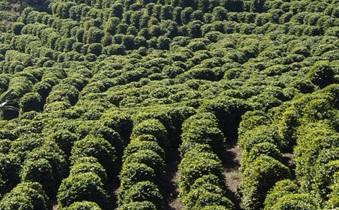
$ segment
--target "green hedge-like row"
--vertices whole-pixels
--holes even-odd
[[[70,176],[63,180],[58,190],[57,198],[58,200],[58,206],[61,208],[72,208],[76,202],[81,202],[88,201],[97,203],[102,209],[109,209],[109,201],[108,190],[105,186],[105,177],[107,177],[105,169],[101,165],[96,158],[92,157],[88,157],[86,158],[81,158],[71,167],[71,171]]]
[[[219,128],[217,120],[213,114],[203,113],[204,114],[195,115],[186,120],[182,127],[183,131],[181,138],[182,138],[182,144],[180,147],[181,156],[184,157],[186,152],[191,151],[191,144],[193,147],[197,144],[206,144],[216,151],[220,150],[220,149],[224,148],[225,141],[225,137]]]
[[[6,80],[5,76],[1,85],[6,92],[3,93],[3,101],[8,100],[12,106],[21,108],[22,113],[26,112],[35,111],[50,110],[56,102],[62,102],[68,107],[75,104],[77,102],[79,93],[87,83],[88,79],[91,75],[86,74],[81,69],[73,71],[66,80],[65,77],[67,76],[64,70],[59,68],[26,68],[24,72],[20,72],[13,75],[10,80]],[[3,112],[4,118],[10,118],[14,114],[13,111]],[[63,82],[59,83],[60,79]]]
[[[137,15],[130,18],[136,22],[129,27],[130,23],[129,16],[124,17],[119,25],[115,21],[113,25],[108,20],[106,31],[112,34],[106,33],[100,29],[100,20],[97,18],[95,23],[87,22],[86,28],[86,32],[71,21],[67,21],[68,28],[60,27],[60,19],[55,18],[55,16],[50,16],[44,13],[40,17],[36,12],[26,9],[22,18],[25,23],[34,23],[39,22],[47,25],[40,25],[35,24],[27,25],[22,28],[22,24],[17,23],[13,29],[13,33],[31,33],[38,36],[53,49],[56,49],[56,44],[59,46],[57,50],[64,50],[68,51],[72,49],[78,51],[82,51],[81,42],[90,44],[93,43],[101,43],[105,46],[109,44],[123,34],[127,34],[122,41],[122,43],[115,41],[116,44],[123,44],[124,48],[129,49],[133,49],[148,45],[150,47],[162,49],[168,49],[170,41],[170,38],[182,34],[186,34],[193,37],[197,37],[201,36],[200,27],[201,24],[196,24],[192,22],[187,28],[178,28],[176,23],[172,21],[171,23],[163,23],[161,28],[152,23],[153,27],[149,27],[148,21],[151,25],[151,21],[149,14],[142,16],[142,20]],[[67,8],[74,5],[74,12],[79,11],[79,5],[75,5],[69,3],[58,3],[52,4],[52,11],[57,14],[61,13],[63,11],[73,10]],[[52,29],[47,27],[48,26],[55,28],[61,34],[65,34],[69,37],[71,35],[77,38],[78,42],[74,43],[77,40],[71,39],[61,39]],[[190,19],[190,14],[192,11],[186,9],[182,10],[183,14],[178,16]],[[167,12],[172,12],[168,5],[162,12],[165,20],[168,15]],[[224,16],[218,13],[226,9],[216,7],[216,16]],[[165,36],[156,40],[150,38],[149,35],[154,36],[160,36],[161,34]],[[143,21],[143,24],[145,31],[141,30],[138,33],[137,29]],[[90,10],[87,13],[92,16],[96,14]],[[200,19],[193,18],[183,23]],[[60,8],[61,5],[67,6],[64,9]],[[133,39],[137,34],[141,37]],[[70,15],[60,15],[64,18]],[[200,16],[197,14],[193,13],[192,16]],[[111,35],[117,35],[113,39]],[[146,39],[151,39],[147,42],[146,44]],[[155,8],[162,8],[161,7],[153,7]],[[155,15],[158,12],[154,11]],[[200,15],[203,14],[200,10]],[[79,17],[74,18],[79,20]],[[92,50],[88,49],[90,53]],[[78,16],[73,14],[72,16]],[[74,45],[72,48],[72,42]],[[93,54],[98,54],[97,52]]]
[[[265,155],[261,155],[249,164],[242,174],[244,178],[241,183],[240,190],[242,195],[241,204],[242,208],[250,210],[255,209],[262,208],[263,204],[266,194],[271,187],[278,181],[286,178],[290,178],[290,173],[289,168],[277,160],[269,156]]]
[[[65,178],[67,165],[64,154],[54,142],[47,140],[45,141],[33,134],[27,134],[17,139],[10,144],[8,150],[3,152],[7,154],[1,157],[1,168],[3,169],[0,176],[1,178],[1,197],[3,193],[7,193],[0,202],[1,209],[50,209],[51,197],[55,196],[57,188],[64,176]],[[14,187],[17,183],[18,185]]]
[[[272,208],[281,210],[282,209],[308,209],[312,210],[319,209],[319,203],[314,199],[314,195],[309,194],[305,193],[298,193],[300,187],[296,183],[288,179],[287,179],[276,182],[274,186],[267,194],[265,201],[265,209],[272,209]]]
[[[0,174],[0,199],[14,187],[20,182],[19,172],[20,168],[20,161],[18,157],[12,154],[7,154],[10,149],[11,145],[9,140],[5,146],[5,140],[1,140],[2,146],[1,144],[2,149],[0,157],[0,165],[1,169]]]
[[[287,150],[291,145],[285,142],[281,136],[278,129],[272,121],[272,114],[259,111],[252,111],[243,115],[239,130],[239,144],[242,150],[241,169],[243,179],[240,186],[240,192],[242,197],[241,202],[241,207],[247,210],[263,208],[266,195],[271,188],[277,181],[291,177],[289,168],[282,163],[283,161],[281,150]],[[264,207],[270,208],[268,204]]]
[[[180,149],[182,159],[179,165],[179,171],[180,175],[179,180],[179,195],[185,209],[233,209],[233,204],[226,196],[226,192],[224,180],[222,164],[219,158],[214,152],[224,147],[225,138],[218,126],[218,122],[215,116],[210,113],[202,113],[204,112],[192,116],[185,121],[182,127],[183,131],[181,136],[182,142]]]
[[[47,44],[53,49],[70,53],[62,53],[58,56],[55,55],[56,59],[61,62],[68,59],[83,61],[83,60],[94,61],[101,52],[108,55],[119,54],[124,55],[128,49],[133,49],[141,47],[149,47],[153,48],[166,49],[170,46],[171,40],[174,36],[184,35],[194,37],[200,37],[200,33],[204,35],[211,31],[219,31],[225,33],[236,31],[240,33],[248,33],[252,32],[258,33],[262,33],[267,30],[272,30],[275,28],[284,33],[286,27],[290,28],[290,33],[304,33],[310,35],[316,35],[319,30],[313,26],[301,26],[299,27],[285,26],[277,28],[279,25],[269,23],[259,30],[255,32],[258,28],[249,24],[245,25],[234,22],[227,22],[226,25],[221,22],[208,24],[200,27],[204,21],[193,19],[190,23],[183,26],[178,26],[173,29],[176,33],[169,32],[173,35],[166,34],[157,39],[149,39],[149,36],[154,37],[153,31],[165,31],[172,28],[174,22],[170,23],[162,20],[161,27],[156,30],[151,27],[144,30],[137,31],[139,24],[133,25],[130,20],[132,15],[125,15],[119,24],[119,18],[113,18],[114,20],[118,19],[111,24],[109,19],[105,24],[99,20],[101,17],[92,22],[85,23],[85,30],[81,28],[76,24],[67,20],[67,25],[70,25],[66,31],[62,31],[66,28],[60,26],[62,19],[54,20],[55,16],[50,16],[44,13],[40,16],[34,11],[27,10],[23,18],[31,17],[32,20],[27,23],[35,23],[34,21],[48,25],[54,28],[61,34],[66,34],[67,37],[77,37],[75,38],[68,38],[51,35],[53,28],[40,27],[35,24],[28,24],[24,28],[43,28],[44,33],[43,37],[38,36],[42,39],[41,43],[49,43],[46,37],[50,38],[54,37],[53,45],[58,45],[52,47],[51,44]],[[114,31],[110,25],[119,28],[119,31],[115,32],[111,35],[108,31]],[[217,15],[220,16],[221,7],[215,7]],[[305,53],[301,48],[295,52],[301,53]],[[34,30],[38,35],[40,30]],[[105,25],[102,30],[100,24]],[[93,41],[88,42],[88,39],[95,40]],[[109,28],[105,29],[107,24]],[[141,18],[133,18],[138,20]],[[250,17],[246,19],[252,19]],[[272,74],[270,71],[268,74]],[[198,34],[197,36],[193,34]],[[87,55],[82,55],[84,53]]]
[[[328,196],[328,201],[326,203],[326,208],[330,208],[329,209],[338,207],[339,205],[339,200],[337,194],[338,196],[339,190],[339,184],[338,186],[339,178],[339,174],[338,172],[335,172],[334,176],[333,174],[333,184],[330,186],[331,192]]]
[[[39,95],[35,95],[29,99],[27,94],[28,94],[32,91],[34,84],[40,81],[43,73],[44,72],[40,69],[27,68],[25,72],[20,72],[13,75],[7,84],[7,89],[0,97],[3,102],[7,101],[8,105],[14,106],[14,107],[26,109],[29,103],[34,103],[39,106],[37,108],[41,107],[40,99]],[[16,111],[11,110],[0,113],[4,119],[11,119],[18,116],[19,113]]]
[[[323,123],[311,123],[306,126],[299,127],[299,135],[297,139],[298,145],[295,150],[296,154],[296,176],[303,190],[307,192],[315,191],[322,201],[326,201],[328,199],[328,195],[332,192],[331,185],[335,184],[334,176],[338,169],[338,144],[337,144],[339,137],[338,133],[327,125]]]
[[[34,23],[39,22],[56,29],[57,33],[64,34],[66,39],[61,39],[56,33],[50,34],[54,31],[50,28],[47,29],[43,26],[45,33],[44,37],[38,36],[47,43],[52,47],[56,41],[60,45],[57,49],[68,51],[72,49],[81,52],[85,49],[93,55],[99,55],[98,51],[89,49],[87,47],[98,49],[97,44],[101,42],[104,47],[113,43],[119,45],[114,47],[121,50],[111,49],[113,46],[106,48],[106,54],[125,54],[120,48],[132,49],[144,46],[147,39],[147,46],[152,48],[167,49],[173,37],[183,35],[193,37],[200,37],[210,31],[231,32],[235,31],[246,33],[253,32],[255,27],[252,25],[245,25],[239,26],[238,22],[249,22],[257,18],[256,24],[261,26],[265,23],[271,24],[262,29],[257,33],[271,27],[277,27],[269,22],[276,23],[275,19],[280,17],[284,10],[277,8],[276,14],[270,16],[265,14],[255,13],[241,13],[238,18],[236,13],[227,14],[227,7],[230,11],[238,2],[240,7],[242,1],[233,1],[234,2],[220,3],[205,2],[201,5],[196,2],[191,6],[202,9],[196,11],[184,4],[168,3],[173,5],[162,5],[150,3],[144,9],[138,4],[132,4],[142,10],[137,12],[127,6],[130,2],[125,5],[118,3],[114,3],[112,8],[99,9],[91,8],[84,4],[79,5],[72,2],[59,2],[51,4],[53,16],[43,13],[39,16],[37,12],[27,9],[24,12],[22,19],[24,23]],[[306,26],[302,28],[294,28],[290,26],[285,27],[291,27],[290,33],[298,32],[312,35],[316,35],[323,32],[319,27],[313,26]],[[253,11],[260,11],[265,8],[264,3],[256,0],[245,7],[251,7]],[[21,32],[22,24],[17,23],[13,29],[14,34]],[[80,19],[84,19],[84,28],[81,28],[77,23]],[[156,40],[149,38],[151,37],[158,36],[163,35],[162,39]],[[221,20],[228,19],[231,23],[223,24]],[[92,44],[96,42],[96,45],[82,46],[82,43]],[[117,41],[123,33],[124,40]],[[86,20],[87,16],[91,17],[94,21]],[[53,39],[53,43],[49,42],[46,37]],[[76,20],[75,22],[66,18],[71,17]],[[30,28],[39,28],[36,24]],[[66,38],[74,36],[76,39]],[[61,24],[68,25],[62,28]],[[133,39],[138,33],[138,38]],[[203,23],[209,23],[203,27]],[[238,26],[232,27],[233,23]],[[41,33],[42,29],[36,32]],[[203,6],[205,3],[208,7]],[[209,10],[210,13],[205,13]],[[111,15],[106,15],[111,12]]]
[[[66,107],[74,106],[78,101],[80,91],[84,88],[88,81],[91,76],[92,75],[84,70],[84,69],[80,68],[70,73],[72,74],[68,75],[67,79],[63,79],[62,82],[59,83],[55,85],[47,91],[49,92],[47,98],[46,95],[48,94],[44,94],[46,98],[45,97],[46,102],[44,108],[47,111],[51,111],[55,109],[53,105],[56,104],[64,103]]]
[[[68,207],[63,208],[63,209],[68,210],[102,210],[98,204],[94,202],[86,201],[82,201],[80,202],[76,202],[72,204]]]
[[[64,133],[56,134],[52,137],[67,151],[71,151],[70,161],[71,165],[69,176],[62,181],[57,193],[58,205],[62,208],[70,209],[83,207],[80,208],[95,208],[110,209],[110,197],[108,193],[110,189],[108,189],[109,183],[111,183],[111,177],[117,174],[116,170],[117,168],[117,152],[113,145],[118,144],[114,141],[119,141],[120,135],[110,136],[108,135],[113,133],[106,133],[104,128],[100,130],[96,130],[81,140],[76,140],[71,133]],[[109,132],[107,126],[105,130]]]
[[[47,196],[43,190],[41,185],[39,183],[35,182],[23,182],[19,184],[8,193],[6,195],[0,202],[0,208],[4,210],[23,209],[37,209],[46,210],[51,208],[48,197]]]
[[[63,151],[59,148],[55,142],[50,141],[46,140],[41,147],[37,147],[27,154],[27,156],[22,158],[24,159],[20,173],[21,181],[28,181],[39,182],[42,186],[48,196],[55,196],[58,187],[61,181],[67,174],[66,167],[67,169],[67,163]]]
[[[244,115],[239,130],[239,143],[243,151],[242,155],[241,168],[244,178],[241,184],[242,204],[243,209],[272,208],[279,209],[290,208],[307,209],[334,208],[339,205],[333,195],[336,191],[336,185],[338,165],[338,151],[337,146],[338,139],[337,130],[338,126],[335,119],[337,115],[337,85],[329,85],[322,90],[300,97],[280,108],[273,109],[266,113],[259,111],[249,112]],[[289,166],[295,167],[295,182],[289,181],[278,181],[287,178],[291,178],[289,170],[282,162],[287,164],[286,157],[283,157],[282,152],[292,152],[292,146],[294,151],[293,162],[289,161]],[[324,69],[327,65],[323,63],[315,63],[314,68]]]
[[[338,158],[338,124],[336,119],[338,114],[337,100],[338,96],[338,84],[328,85],[321,90],[309,95],[300,98],[292,104],[295,114],[299,115],[298,123],[295,126],[292,133],[296,141],[296,145],[294,149],[296,169],[295,170],[297,182],[300,186],[301,191],[313,194],[321,208],[334,208],[338,207],[338,202],[334,199],[333,195],[336,191],[336,187],[337,178],[336,174],[338,170]],[[329,67],[327,63],[319,62],[313,66],[317,69],[325,69]],[[319,82],[319,87],[322,87]],[[315,75],[321,75],[316,73]]]
[[[120,134],[116,130],[121,130],[129,121],[129,115],[122,115],[118,113],[108,112],[105,117],[111,116],[111,118],[102,118],[106,125],[102,124],[90,123],[86,127],[86,123],[82,123],[80,126],[73,123],[65,125],[57,125],[61,127],[53,127],[53,129],[49,129],[51,133],[49,137],[50,140],[57,143],[59,147],[63,150],[70,164],[69,176],[61,181],[57,194],[58,207],[64,209],[112,209],[112,195],[110,195],[112,184],[116,182],[115,178],[118,173],[118,162],[121,157],[123,143]]]
[[[120,175],[121,184],[118,196],[118,201],[119,209],[139,209],[139,204],[141,209],[161,209],[164,205],[161,189],[159,189],[161,177],[164,173],[166,168],[164,157],[164,151],[169,144],[167,131],[163,124],[159,121],[154,119],[148,119],[136,124],[132,132],[130,144],[126,148],[124,152],[122,169]]]

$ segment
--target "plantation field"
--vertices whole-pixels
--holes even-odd
[[[0,210],[150,210],[154,209],[167,210],[183,209],[188,210],[326,210],[339,208],[339,2],[335,0],[66,0],[0,0]]]

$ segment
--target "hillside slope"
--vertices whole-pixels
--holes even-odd
[[[339,155],[338,147],[339,113],[339,4],[336,0],[304,1],[288,0],[114,0],[54,0],[50,2],[28,1],[21,8],[11,7],[6,0],[1,2],[0,31],[0,169],[0,210],[29,209],[121,209],[195,209],[199,210],[238,209],[252,210],[263,209],[338,209]]]

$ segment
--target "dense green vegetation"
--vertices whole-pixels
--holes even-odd
[[[216,210],[237,209],[251,210],[264,209],[285,209],[310,210],[339,208],[339,38],[339,2],[334,0],[222,0],[28,0],[24,1],[0,0],[0,210],[40,210],[51,209],[84,210],[117,209],[121,210],[158,209]],[[241,179],[236,191],[228,187],[229,180],[226,150],[239,146],[241,151],[240,169],[236,172]]]

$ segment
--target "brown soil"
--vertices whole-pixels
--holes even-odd
[[[176,148],[172,148],[167,152],[167,156],[166,160],[167,168],[166,173],[164,177],[163,183],[165,184],[164,189],[166,189],[166,192],[164,192],[165,200],[168,205],[165,209],[172,210],[179,210],[183,209],[183,206],[178,196],[179,192],[178,191],[178,184],[177,186],[179,175],[178,170],[178,166],[180,159],[179,153],[177,149]]]
[[[240,185],[241,177],[239,169],[240,167],[241,151],[239,147],[240,146],[235,145],[234,147],[227,148],[225,152],[223,153],[221,158],[223,163],[224,171],[224,175],[226,179],[226,182],[228,189],[235,193]]]
[[[239,188],[241,180],[240,166],[241,154],[241,150],[239,146],[237,145],[230,145],[220,154],[220,158],[223,164],[225,181],[228,190],[227,194],[227,196],[235,205],[235,209],[240,209],[239,203],[240,204],[239,198],[237,194],[237,192]]]
[[[179,174],[180,173],[176,172],[174,177],[171,179],[171,183],[174,183],[175,188],[175,192],[170,195],[169,205],[170,209],[175,210],[179,210],[183,209],[183,206],[178,196],[179,192],[178,193],[178,188],[176,183],[178,183],[178,180]]]

